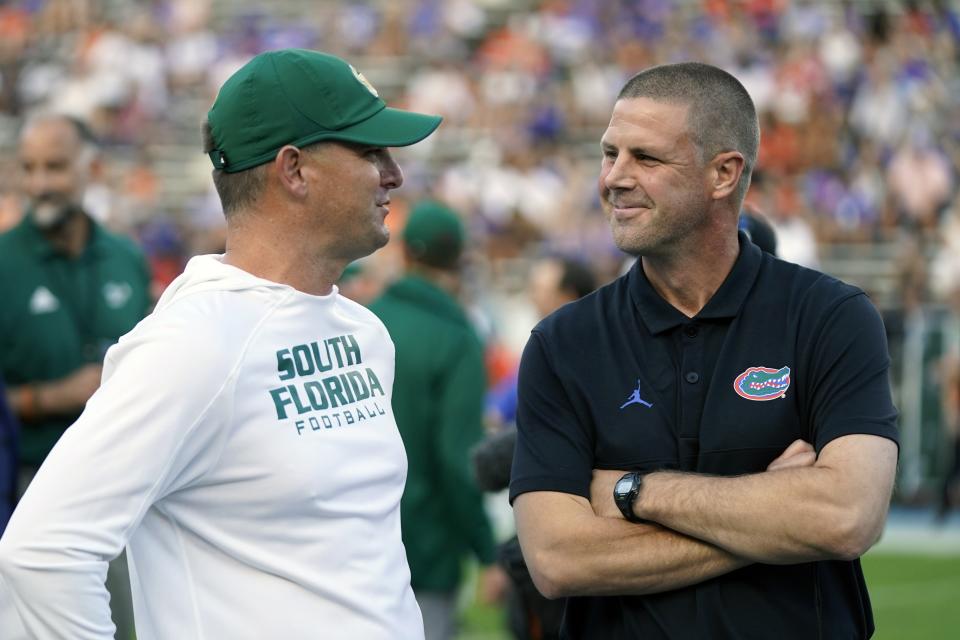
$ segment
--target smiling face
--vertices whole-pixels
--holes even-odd
[[[707,210],[710,204],[707,170],[690,135],[687,122],[688,107],[673,102],[660,102],[647,98],[625,98],[615,104],[610,122],[601,140],[603,157],[598,185],[602,206],[612,230],[615,243],[621,250],[634,255],[666,255],[682,247],[696,247],[697,231],[706,227]]]
[[[328,255],[335,256],[351,261],[370,254],[385,245],[389,239],[389,231],[384,221],[389,212],[390,190],[397,188],[404,182],[402,172],[387,148],[362,146],[349,143],[327,143],[310,150],[311,161],[304,168],[314,174],[311,182],[317,186],[310,194],[310,209],[320,213],[316,223],[328,230],[331,241]]]

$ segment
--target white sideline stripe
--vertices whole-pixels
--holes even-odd
[[[887,528],[878,544],[871,549],[869,553],[908,553],[938,555],[960,555],[960,530],[954,527],[937,528],[932,526],[901,526]]]

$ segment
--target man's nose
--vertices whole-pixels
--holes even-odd
[[[628,162],[621,154],[613,163],[603,177],[603,184],[607,189],[612,190],[624,189],[629,190],[636,186],[636,182],[634,177],[628,169]]]
[[[381,184],[388,189],[395,189],[400,187],[404,180],[403,173],[399,165],[390,153],[387,151],[385,159],[381,168]]]
[[[41,170],[34,170],[26,173],[24,177],[24,186],[27,193],[34,198],[38,198],[45,194],[49,191],[50,183],[49,178],[45,172]]]

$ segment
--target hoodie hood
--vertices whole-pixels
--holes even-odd
[[[168,286],[160,298],[156,306],[157,312],[175,301],[187,295],[207,291],[237,291],[251,289],[271,288],[277,291],[290,290],[288,286],[257,277],[236,267],[223,263],[223,255],[210,254],[193,257],[188,262],[183,273]]]

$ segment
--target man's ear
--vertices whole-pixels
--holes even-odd
[[[284,190],[294,197],[299,198],[305,197],[307,192],[307,184],[302,172],[306,157],[303,151],[293,145],[286,145],[278,151],[273,164]]]
[[[745,161],[743,155],[735,150],[717,154],[711,162],[711,197],[717,201],[728,197],[736,191],[741,176],[745,167]]]

